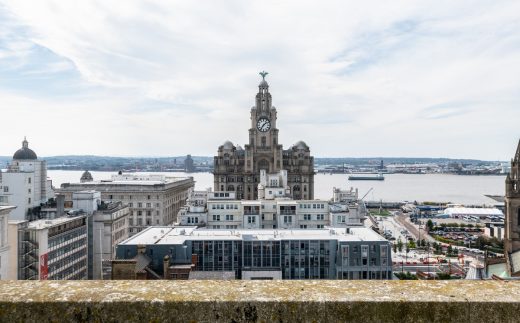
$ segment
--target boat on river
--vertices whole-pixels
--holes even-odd
[[[379,173],[374,176],[360,175],[350,175],[348,178],[348,180],[372,180],[383,181],[384,179],[384,178],[383,174]]]

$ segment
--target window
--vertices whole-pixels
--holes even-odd
[[[129,203],[129,207],[133,207],[133,203]]]
[[[146,211],[146,216],[151,216],[151,211]]]
[[[284,223],[292,223],[292,216],[284,216]]]
[[[256,217],[254,216],[248,216],[248,223],[256,223]]]
[[[226,221],[233,221],[233,215],[226,215]]]
[[[215,215],[214,213],[213,217],[213,221],[220,221],[220,215]]]
[[[311,220],[311,215],[309,214],[304,214],[304,220]]]
[[[324,220],[324,214],[317,214],[316,217],[317,220]]]
[[[30,176],[28,179],[28,183],[31,184],[31,180],[32,181]]]
[[[150,200],[151,198],[150,194],[149,196],[148,194],[147,199]]]
[[[307,225],[300,225],[301,230],[302,229],[306,229],[307,227]]]
[[[151,208],[151,203],[146,203],[146,207],[149,208]]]
[[[140,208],[142,208],[142,204],[140,201],[138,204],[139,209]]]
[[[381,246],[381,258],[386,258],[387,256],[388,246]]]
[[[361,248],[361,257],[366,258],[368,257],[368,245],[362,245]]]
[[[317,226],[318,229],[323,229],[324,227],[324,225],[322,224],[320,224],[318,225]]]

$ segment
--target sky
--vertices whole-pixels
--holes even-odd
[[[299,140],[306,141],[315,157],[436,157],[510,160],[520,137],[520,1],[201,1],[52,1],[0,0],[0,155],[13,155],[26,135],[30,146],[40,156],[71,155],[139,156],[214,155],[219,145],[228,140],[241,145],[248,141],[249,115],[261,77],[257,74],[265,69],[278,116],[279,141],[286,149]]]

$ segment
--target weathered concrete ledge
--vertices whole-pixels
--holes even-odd
[[[520,322],[520,281],[323,281],[48,281],[44,282],[12,281],[0,281],[0,321],[5,322],[87,321],[98,322],[150,321],[195,322],[391,322]]]

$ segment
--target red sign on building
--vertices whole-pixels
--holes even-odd
[[[40,256],[40,280],[47,280],[48,278],[48,253],[46,253]]]

